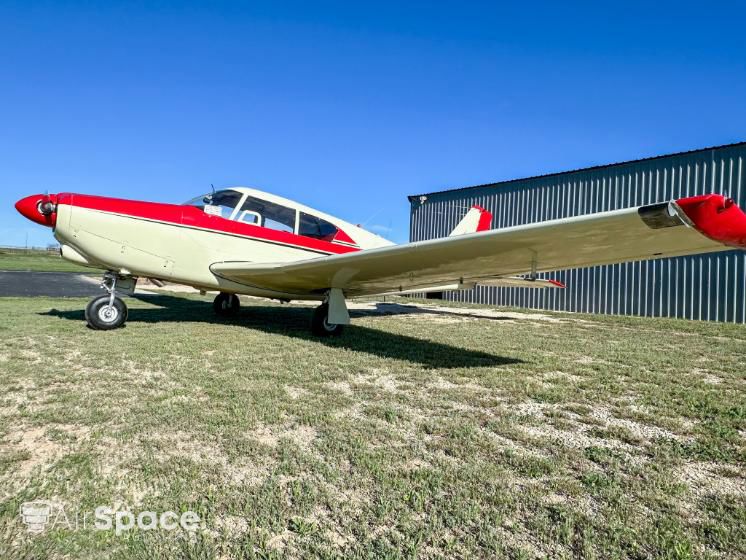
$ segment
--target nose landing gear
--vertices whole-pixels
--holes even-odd
[[[116,295],[117,276],[113,273],[106,273],[101,285],[109,294],[95,297],[89,302],[85,309],[85,318],[89,327],[96,330],[111,330],[123,326],[126,321],[128,313],[127,307],[124,301]]]

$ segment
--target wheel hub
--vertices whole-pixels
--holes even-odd
[[[100,308],[98,312],[98,316],[102,321],[107,323],[111,323],[117,320],[119,313],[115,306],[111,305],[105,305]]]

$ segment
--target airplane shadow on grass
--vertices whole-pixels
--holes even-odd
[[[211,302],[201,301],[164,295],[138,295],[134,298],[160,307],[152,308],[129,308],[128,323],[197,322],[231,325],[318,343],[330,347],[368,353],[379,357],[396,359],[417,363],[427,368],[495,367],[519,363],[523,360],[463,348],[352,324],[348,326],[340,337],[316,337],[310,331],[311,309],[298,307],[258,306],[243,307],[240,314],[234,318],[217,317],[213,311]],[[84,321],[83,309],[62,311],[53,309],[40,314],[75,321]],[[351,310],[351,317],[370,316],[371,312]]]

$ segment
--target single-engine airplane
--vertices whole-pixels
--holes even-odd
[[[281,197],[250,188],[234,187],[199,196],[183,204],[166,204],[69,193],[32,195],[18,201],[15,206],[27,219],[53,228],[64,258],[76,263],[105,270],[102,287],[109,293],[91,299],[84,312],[89,327],[106,331],[124,325],[128,308],[118,294],[130,291],[139,277],[191,286],[203,291],[220,291],[213,302],[216,314],[236,314],[240,305],[237,293],[281,300],[314,300],[322,302],[312,315],[311,330],[319,336],[338,335],[350,320],[345,299],[358,296],[468,289],[478,284],[560,288],[559,282],[537,278],[537,273],[580,267],[746,248],[746,214],[731,200],[719,194],[708,194],[637,207],[491,230],[491,212],[474,205],[448,237],[397,245],[350,223]]]

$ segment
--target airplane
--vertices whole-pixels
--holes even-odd
[[[350,321],[346,300],[353,297],[466,290],[476,285],[521,286],[555,289],[563,287],[559,282],[536,277],[540,272],[746,248],[746,214],[730,199],[720,194],[707,194],[624,209],[495,229],[491,227],[492,214],[484,208],[472,206],[448,237],[397,245],[358,226],[281,197],[252,188],[234,187],[211,192],[178,205],[72,193],[36,194],[20,199],[14,206],[24,217],[52,229],[61,247],[61,256],[74,263],[105,270],[102,285],[107,293],[92,299],[85,308],[86,324],[96,330],[111,330],[125,325],[128,309],[120,294],[132,293],[138,278],[191,286],[203,292],[218,291],[212,306],[219,316],[235,315],[240,309],[239,294],[280,300],[308,300],[321,302],[312,314],[311,331],[318,336],[337,336]]]

